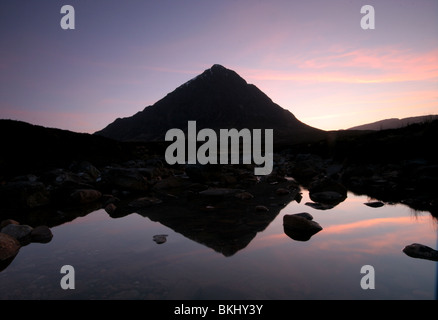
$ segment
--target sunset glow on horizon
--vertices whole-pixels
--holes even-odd
[[[74,0],[67,3],[75,8],[75,30],[63,30],[60,25],[64,1],[32,1],[19,0],[0,2],[1,47],[0,52],[0,118],[20,120],[44,126],[91,133],[100,130],[117,118],[129,117],[153,104],[184,83],[217,63],[235,71],[249,83],[254,84],[277,104],[293,113],[299,120],[311,126],[325,130],[338,130],[384,119],[438,114],[438,2],[434,0],[334,1],[313,0],[304,2],[280,0],[270,1],[243,0],[235,1],[130,1],[98,0],[90,2]],[[361,29],[361,7],[369,4],[375,8],[375,29]]]

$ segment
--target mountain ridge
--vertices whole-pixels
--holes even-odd
[[[308,139],[315,140],[323,138],[325,131],[307,125],[298,120],[291,112],[281,107],[253,84],[249,84],[234,71],[226,68],[218,64],[216,64],[199,75],[181,85],[154,104],[145,108],[130,117],[119,118],[94,134],[122,141],[135,140],[133,141],[163,140],[168,129],[178,128],[186,132],[188,120],[196,120],[198,129],[209,128],[215,130],[231,128],[242,129],[274,129],[274,139],[294,142]]]
[[[420,123],[429,122],[438,119],[438,115],[426,115],[424,116],[418,116],[402,118],[394,118],[384,119],[373,122],[360,125],[349,128],[346,130],[369,130],[376,131],[390,129],[396,129],[400,128],[416,123]]]

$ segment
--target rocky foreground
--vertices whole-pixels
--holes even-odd
[[[415,126],[401,130],[365,135],[329,139],[320,143],[280,147],[275,150],[273,172],[267,176],[254,176],[254,167],[250,165],[168,165],[163,157],[164,149],[142,144],[123,144],[101,138],[93,139],[62,131],[37,129],[19,123],[20,128],[36,140],[31,143],[26,140],[8,142],[10,150],[0,156],[0,220],[13,219],[24,225],[53,227],[102,208],[112,217],[120,217],[135,212],[169,227],[178,232],[227,256],[232,255],[243,248],[278,215],[290,201],[301,201],[301,187],[307,188],[311,201],[305,205],[320,210],[329,210],[346,199],[348,191],[369,196],[378,200],[366,204],[375,208],[388,203],[404,203],[415,210],[426,211],[438,218],[438,161],[431,147],[438,131],[438,121],[424,126]],[[323,228],[304,212],[296,216],[284,218],[285,233],[294,240],[306,241]],[[2,235],[1,248],[13,246],[14,241]],[[46,141],[44,152],[38,152],[38,142]],[[165,243],[165,237],[156,237],[157,243]],[[419,250],[416,245],[415,256],[428,250]],[[59,149],[51,148],[55,144]]]
[[[36,243],[46,243],[51,241],[53,235],[50,229],[46,225],[38,226],[34,228],[28,225],[22,225],[16,221],[11,219],[7,219],[0,222],[0,271],[4,270],[13,260],[18,253],[21,247],[30,244],[31,242]]]
[[[379,165],[351,164],[347,166],[330,158],[325,158],[312,154],[291,154],[287,150],[275,155],[273,172],[267,176],[254,176],[253,165],[186,165],[168,166],[163,158],[155,155],[125,162],[97,167],[87,161],[73,162],[68,168],[60,168],[17,176],[2,182],[0,187],[1,217],[16,219],[30,225],[40,225],[55,226],[100,208],[104,209],[113,217],[119,217],[136,212],[168,226],[194,240],[203,243],[226,256],[230,256],[247,245],[258,232],[263,230],[289,202],[301,200],[300,186],[307,188],[312,202],[305,203],[310,207],[322,210],[330,209],[346,199],[348,190],[362,194],[367,194],[380,200],[366,204],[377,208],[387,202],[402,202],[417,210],[430,211],[435,217],[437,213],[437,199],[432,187],[438,176],[438,166],[408,162],[403,164]],[[285,233],[294,240],[306,241],[322,229],[308,213],[284,217]],[[9,238],[3,238],[6,243],[13,243]]]

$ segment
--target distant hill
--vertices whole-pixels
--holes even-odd
[[[289,143],[322,139],[325,135],[325,131],[311,127],[299,121],[292,113],[276,104],[265,94],[255,86],[248,83],[235,72],[217,64],[191,80],[185,83],[154,104],[130,117],[117,119],[106,127],[94,134],[124,141],[144,141],[163,140],[166,133],[169,129],[178,128],[186,132],[188,120],[196,120],[197,130],[204,128],[210,128],[214,130],[235,128],[239,130],[244,128],[253,129],[274,129],[274,142],[285,141]]]
[[[353,127],[346,130],[371,130],[376,131],[380,130],[393,129],[401,128],[415,123],[420,123],[429,122],[438,119],[438,115],[428,115],[426,116],[422,116],[403,118],[402,119],[394,118],[382,120],[375,122],[362,125]]]
[[[126,144],[107,138],[84,133],[78,133],[70,131],[34,125],[20,121],[0,119],[0,134],[2,137],[2,149],[0,155],[0,179],[6,177],[21,174],[26,174],[34,171],[65,167],[71,165],[72,161],[91,161],[94,165],[106,164],[112,161],[119,161],[128,160],[132,155],[135,150],[132,145]]]

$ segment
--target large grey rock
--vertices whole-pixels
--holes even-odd
[[[2,221],[1,220],[0,226],[0,230],[4,227],[10,224],[20,225],[18,224],[20,223],[15,220],[11,219],[6,219]]]
[[[438,261],[438,251],[431,248],[422,244],[414,243],[413,244],[406,246],[403,250],[404,253],[409,256],[415,258],[425,259],[434,261]]]
[[[8,225],[2,228],[1,232],[10,236],[16,239],[20,242],[23,243],[28,242],[30,241],[31,233],[33,229],[31,226],[25,225],[8,224]]]

